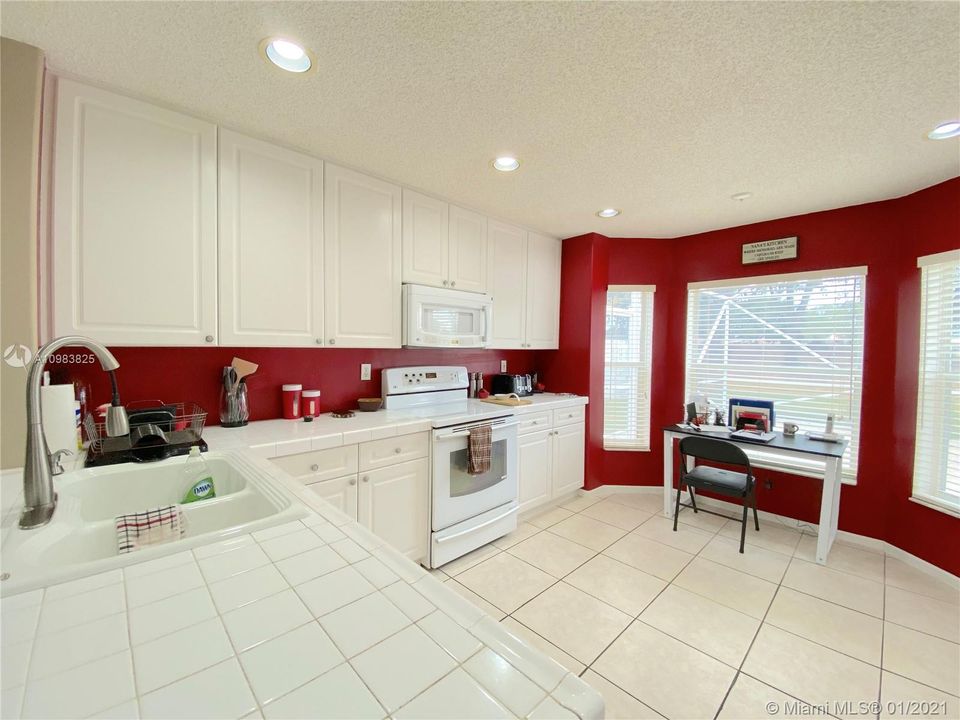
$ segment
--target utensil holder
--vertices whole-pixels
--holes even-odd
[[[221,427],[241,427],[247,425],[249,420],[249,411],[246,382],[242,380],[228,388],[221,385],[220,396],[220,413]]]

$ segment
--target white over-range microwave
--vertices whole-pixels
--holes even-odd
[[[403,345],[409,347],[483,348],[489,344],[492,318],[492,298],[485,294],[404,283],[402,290],[403,310]]]

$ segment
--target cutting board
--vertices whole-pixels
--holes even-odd
[[[481,402],[483,402],[513,407],[533,404],[531,400],[525,400],[518,397],[506,398],[500,398],[490,397],[488,398],[481,399]]]

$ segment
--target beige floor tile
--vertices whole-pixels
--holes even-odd
[[[619,503],[609,498],[584,509],[581,514],[628,531],[632,530],[651,517],[651,513],[635,507]]]
[[[666,580],[672,580],[692,558],[690,554],[634,534],[628,534],[605,550],[603,554],[621,561],[638,569]]]
[[[798,703],[810,704],[805,701],[799,700],[783,693],[741,672],[738,676],[722,708],[717,720],[770,720],[774,717],[778,720],[809,717]],[[777,708],[776,713],[770,713],[771,703],[775,703]]]
[[[660,516],[652,516],[635,529],[632,533],[651,539],[692,554],[698,553],[712,539],[713,535],[678,522],[677,531],[673,531],[673,521]]]
[[[892,586],[886,586],[885,620],[948,640],[955,643],[960,643],[960,607],[924,595],[920,595]]]
[[[453,577],[462,572],[499,553],[500,549],[491,544],[483,546],[444,565],[439,568],[448,576]]]
[[[562,507],[572,512],[576,513],[604,499],[600,494],[591,494],[585,493],[574,498],[560,505]]]
[[[590,668],[664,716],[675,720],[713,718],[718,710],[737,670],[637,620],[606,650]]]
[[[887,555],[886,560],[886,574],[885,581],[887,585],[892,585],[915,593],[929,596],[956,605],[960,605],[960,587],[952,585],[901,560]]]
[[[501,625],[514,635],[543,652],[571,672],[578,675],[583,672],[586,666],[575,659],[552,643],[541,636],[512,617],[508,616],[501,621]]]
[[[572,512],[561,507],[554,507],[526,520],[531,524],[542,529],[545,529],[573,515]]]
[[[601,676],[589,669],[581,678],[600,693],[604,700],[606,720],[659,720],[663,717],[658,713]]]
[[[468,588],[459,583],[454,579],[448,579],[444,584],[475,605],[484,612],[498,621],[502,620],[506,614],[498,608],[485,600]]]
[[[627,531],[578,513],[550,527],[549,531],[593,550],[601,551],[625,535]]]
[[[839,542],[834,542],[827,559],[826,567],[856,575],[881,583],[884,581],[884,555],[855,547]],[[816,562],[817,536],[803,535],[797,547],[795,556],[809,562]]]
[[[738,541],[727,537],[715,536],[700,553],[700,556],[729,567],[774,583],[779,583],[790,563],[790,558],[785,555],[751,545],[745,547],[744,553],[740,553]]]
[[[881,708],[880,718],[913,719],[919,717],[936,717],[955,720],[960,717],[960,699],[894,674],[884,671],[882,675],[881,688]],[[931,704],[935,710],[917,713],[926,704]]]
[[[656,492],[630,493],[614,493],[608,496],[608,500],[629,506],[641,510],[650,514],[657,514],[663,512],[663,500],[662,487],[658,487]]]
[[[522,521],[514,531],[494,541],[492,544],[501,550],[505,550],[514,545],[525,540],[542,531],[540,527]]]
[[[542,532],[509,548],[508,552],[559,579],[568,574],[595,555],[595,551],[549,532]]]
[[[883,664],[884,669],[956,696],[960,695],[960,645],[887,622],[884,629]]]
[[[589,665],[631,622],[631,617],[572,586],[561,582],[536,597],[513,614],[516,619],[581,662]]]
[[[739,667],[760,625],[760,620],[751,617],[671,584],[640,615],[639,620],[648,624],[675,638],[684,642],[729,665]]]
[[[875,700],[879,694],[880,669],[764,623],[749,653],[742,669],[746,673],[790,695],[816,703],[842,701]]]
[[[745,541],[748,544],[792,556],[801,538],[801,530],[786,527],[774,521],[761,519],[759,532],[755,529],[751,512],[748,518],[748,524]],[[741,535],[741,523],[739,519],[729,521],[719,532],[722,536],[736,539],[738,543]]]
[[[565,578],[565,582],[574,586],[632,616],[639,614],[668,584],[663,580],[603,555],[597,555]]]
[[[676,585],[757,619],[762,619],[778,586],[764,580],[702,558],[697,557],[684,569],[674,581]]]
[[[883,585],[858,576],[828,568],[824,566],[794,558],[789,566],[782,582],[783,585],[840,605],[881,618],[883,614]]]
[[[782,586],[776,596],[766,617],[765,622],[873,665],[880,666],[883,631],[883,622],[879,619]]]
[[[455,576],[457,581],[500,609],[509,614],[554,583],[555,578],[508,553],[501,553]]]

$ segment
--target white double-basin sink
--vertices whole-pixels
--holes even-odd
[[[4,539],[1,562],[3,575],[0,593],[7,595],[159,557],[193,547],[265,528],[304,516],[307,509],[277,482],[270,479],[270,473],[255,460],[237,453],[208,452],[203,455],[214,477],[216,497],[183,505],[186,530],[183,539],[119,555],[115,520],[117,516],[179,503],[183,498],[189,484],[183,473],[186,458],[180,457],[143,465],[127,464],[71,472],[54,478],[58,504],[50,524],[30,530],[12,529]]]

